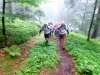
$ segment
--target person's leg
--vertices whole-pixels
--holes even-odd
[[[45,37],[46,43],[48,43],[50,35],[50,33],[46,34],[45,33]]]
[[[65,48],[65,43],[66,35],[65,34],[61,36],[61,42],[60,40],[61,44],[61,46],[64,50]]]
[[[45,37],[46,43],[48,43],[49,39],[47,37],[46,39]]]
[[[62,48],[65,49],[65,44],[66,34],[64,34],[62,38]]]
[[[58,35],[59,45],[62,46],[62,35]]]
[[[53,39],[53,35],[54,31],[51,31],[51,35]]]

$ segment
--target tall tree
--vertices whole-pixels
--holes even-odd
[[[43,11],[39,9],[40,10],[37,10],[33,13],[38,16],[38,21],[41,22],[41,17],[45,17],[45,15]]]
[[[91,30],[93,23],[95,13],[97,5],[98,0],[95,0],[95,5],[93,13],[92,18],[89,29],[88,34],[87,42],[88,40],[89,42]]]
[[[14,12],[12,10],[12,0],[8,0],[8,1],[9,13],[10,13]]]
[[[85,9],[82,20],[82,27],[83,25],[86,14],[86,11],[88,3],[88,0],[86,2]]]
[[[2,28],[3,34],[5,37],[5,46],[7,44],[7,40],[5,32],[5,3],[6,5],[5,0],[3,0],[3,6],[2,10],[3,8],[2,13]]]
[[[95,26],[94,25],[94,30],[92,34],[91,38],[95,38],[95,40],[98,34],[100,24],[99,20],[100,22],[100,6],[99,4],[98,10],[98,14],[96,15],[98,15],[96,19],[97,22]]]
[[[14,2],[18,2],[23,4],[27,4],[37,7],[42,3],[40,2],[45,2],[49,0],[11,0]]]
[[[5,35],[5,17],[4,19],[5,11],[5,3],[6,5],[5,0],[3,0],[3,6],[2,10],[3,8],[2,12],[3,16],[2,17],[2,22],[3,32],[4,37]]]

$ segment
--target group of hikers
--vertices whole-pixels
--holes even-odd
[[[52,22],[48,23],[49,24],[44,24],[40,29],[39,34],[41,34],[41,31],[44,31],[44,37],[46,41],[47,44],[49,40],[49,38],[53,37],[53,34],[57,37],[59,41],[59,45],[61,46],[64,51],[65,49],[65,45],[66,33],[66,31],[68,35],[69,33],[69,32],[68,28],[63,20],[62,22],[58,23],[57,22],[54,26]]]

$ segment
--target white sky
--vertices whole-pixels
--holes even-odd
[[[42,4],[41,7],[45,9],[45,8],[52,9],[50,10],[57,14],[57,12],[59,8],[58,8],[61,2],[61,0],[51,0],[51,1],[45,4]]]
[[[59,11],[61,8],[64,0],[49,0],[51,1],[45,4],[43,4],[39,7],[44,11],[45,15],[45,20],[46,20],[53,22],[55,20],[57,21],[59,14],[58,16],[59,12]],[[53,21],[52,21],[52,20],[53,20]]]
[[[61,1],[57,0],[52,0],[52,2],[50,4],[51,7],[55,14],[56,13],[57,15],[57,12],[59,8],[58,8],[60,4]]]

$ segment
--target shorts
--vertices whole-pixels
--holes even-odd
[[[44,34],[45,39],[46,38],[49,38],[50,37],[50,33],[46,34]]]
[[[66,34],[59,34],[59,38],[61,39],[65,39],[66,38]]]

